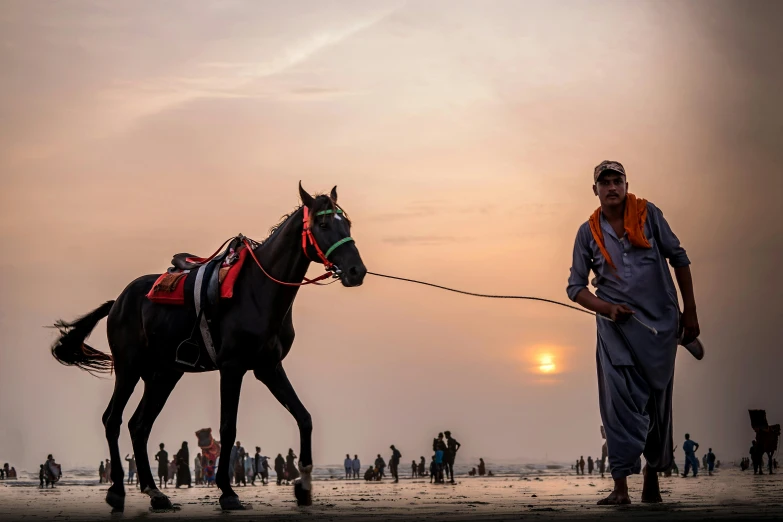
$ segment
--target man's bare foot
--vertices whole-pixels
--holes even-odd
[[[627,493],[620,493],[613,491],[609,496],[597,502],[598,505],[624,505],[631,504],[631,501]]]
[[[627,481],[625,477],[621,479],[615,479],[615,484],[614,491],[607,497],[601,500],[596,504],[600,505],[623,505],[632,504],[628,492]]]
[[[656,473],[649,470],[649,468],[646,468],[644,479],[643,489],[641,499],[641,503],[662,503],[662,498],[660,492],[658,477]]]

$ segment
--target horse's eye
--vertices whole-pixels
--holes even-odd
[[[319,222],[319,227],[323,229],[324,229],[328,228],[328,224],[325,222],[321,222],[320,224]]]

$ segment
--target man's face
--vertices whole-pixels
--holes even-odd
[[[593,187],[594,194],[597,195],[602,206],[609,207],[621,205],[624,201],[627,193],[628,186],[625,176],[611,171],[605,171],[598,179],[596,183]]]

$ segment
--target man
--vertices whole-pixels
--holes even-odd
[[[351,478],[353,474],[353,462],[349,455],[350,454],[346,454],[346,457],[344,461],[345,477],[346,480],[351,479]]]
[[[699,449],[699,444],[694,441],[690,440],[690,435],[686,433],[685,436],[685,441],[683,445],[683,450],[685,454],[685,466],[683,476],[687,478],[690,467],[693,466],[693,476],[696,477],[698,473],[698,467],[699,465],[698,460],[695,455],[695,451]]]
[[[168,476],[168,469],[169,465],[168,458],[168,453],[164,449],[164,444],[160,442],[159,446],[160,450],[155,456],[155,460],[158,461],[158,473],[160,484],[160,488],[167,488]],[[108,476],[108,470],[107,473]]]
[[[361,464],[360,460],[356,454],[355,453],[352,463],[353,477],[354,479],[358,479],[361,468]]]
[[[450,478],[450,482],[454,485],[454,472],[453,468],[455,461],[456,454],[461,446],[459,442],[455,439],[451,437],[451,431],[445,431],[446,442],[447,448],[445,454],[445,461],[448,474]]]
[[[401,453],[396,449],[394,445],[391,445],[390,448],[393,452],[389,462],[390,470],[394,483],[398,483],[399,480],[398,475],[398,468],[401,458]]]
[[[754,475],[757,474],[763,475],[763,452],[761,449],[760,445],[757,444],[756,440],[752,440],[752,445],[750,449],[750,457],[753,465],[754,471]]]
[[[253,459],[254,463],[254,474],[251,481],[251,485],[255,485],[255,480],[258,475],[261,475],[261,481],[262,485],[266,485],[266,480],[268,476],[268,472],[267,470],[269,466],[267,461],[268,457],[260,454],[261,448],[256,446],[256,452]]]
[[[580,456],[580,459],[578,463],[580,470],[580,474],[584,475],[585,473],[585,461],[583,457],[584,456]]]
[[[588,468],[588,474],[591,475],[592,475],[594,468],[594,462],[592,458],[592,456],[588,456],[587,464]]]
[[[710,447],[707,456],[707,463],[708,475],[711,476],[713,471],[715,467],[716,457],[712,451],[712,447],[711,449]]]
[[[131,485],[134,483],[134,476],[137,472],[137,468],[135,458],[135,454],[131,458],[129,454],[126,454],[125,460],[129,463],[128,468],[128,484]]]
[[[199,452],[194,459],[194,481],[196,485],[203,484],[203,465],[202,456]]]
[[[237,486],[239,485],[240,481],[244,482],[243,478],[244,474],[244,468],[243,464],[245,455],[245,451],[240,441],[236,441],[235,446],[231,448],[229,466],[229,475],[230,479],[233,477]],[[236,466],[238,461],[241,466]]]
[[[436,455],[435,459],[437,471],[436,483],[444,483],[444,475],[443,471],[445,464],[445,454],[448,448],[444,440],[444,435],[441,431],[433,442],[433,449]]]
[[[386,462],[382,458],[380,454],[378,454],[376,459],[375,462],[375,466],[378,470],[377,480],[381,480],[385,475],[384,470],[386,466]]]
[[[600,410],[607,437],[609,464],[615,484],[613,492],[598,504],[629,504],[627,476],[641,472],[641,457],[643,453],[647,463],[641,502],[661,502],[657,473],[670,468],[672,455],[672,398],[674,363],[678,341],[685,346],[693,343],[700,334],[688,257],[658,208],[628,192],[625,168],[618,162],[604,161],[594,169],[592,190],[601,205],[579,229],[574,245],[573,260],[567,291],[569,298],[597,315],[597,366]],[[684,303],[684,309],[680,319],[678,298],[666,259],[675,271]],[[587,287],[590,270],[596,274],[592,284],[597,288],[595,296]]]

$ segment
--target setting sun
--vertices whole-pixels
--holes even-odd
[[[557,368],[553,361],[553,357],[548,354],[544,354],[539,357],[539,362],[540,364],[538,368],[541,373],[550,373],[552,372]]]
[[[569,347],[551,343],[541,343],[518,348],[514,352],[515,358],[522,363],[525,372],[535,375],[539,378],[534,382],[544,382],[549,383],[558,382],[556,376],[568,371],[568,359],[567,354]]]

